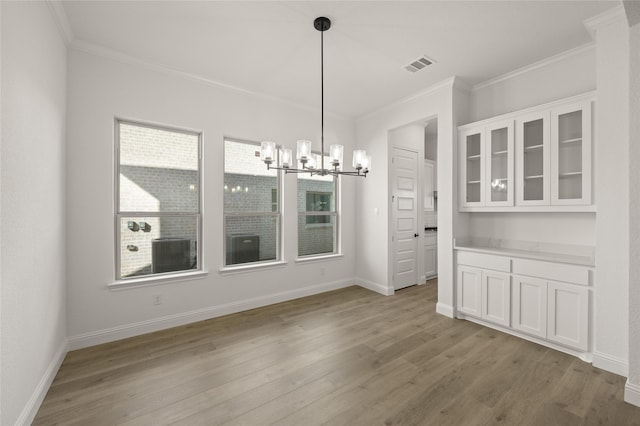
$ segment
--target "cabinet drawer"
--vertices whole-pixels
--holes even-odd
[[[553,280],[577,284],[587,286],[589,285],[589,270],[587,267],[550,262],[522,259],[513,259],[513,273],[516,274]]]
[[[457,256],[457,263],[460,265],[467,265],[487,269],[505,272],[511,272],[511,263],[510,259],[506,257],[486,254],[462,251],[458,251]]]
[[[433,246],[437,245],[437,235],[428,235],[424,237],[424,246]]]

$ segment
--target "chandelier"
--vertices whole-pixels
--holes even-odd
[[[371,157],[363,150],[354,150],[352,165],[355,170],[351,171],[342,171],[344,146],[337,144],[332,144],[329,148],[329,157],[330,167],[325,168],[324,138],[324,72],[323,33],[331,27],[331,21],[325,17],[319,17],[314,20],[314,27],[321,33],[321,141],[320,164],[318,165],[311,151],[311,140],[298,140],[296,158],[303,168],[292,167],[293,154],[291,149],[284,148],[280,153],[274,141],[262,141],[261,146],[260,158],[267,165],[267,169],[283,170],[287,173],[306,173],[323,176],[329,175],[336,176],[342,175],[366,177],[371,168]],[[272,165],[275,160],[276,166]],[[277,158],[279,153],[281,158]]]

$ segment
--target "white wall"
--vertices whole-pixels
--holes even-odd
[[[629,373],[625,400],[640,406],[640,193],[637,189],[637,185],[631,184],[629,188],[630,200],[630,273],[629,304]],[[624,2],[630,26],[630,89],[629,93],[630,105],[630,156],[630,182],[635,183],[640,182],[640,120],[637,119],[640,115],[640,2]]]
[[[342,249],[344,257],[324,262],[297,264],[297,213],[295,175],[285,176],[284,205],[284,267],[238,274],[222,275],[218,272],[223,260],[223,216],[221,208],[223,195],[223,136],[250,140],[272,140],[294,149],[297,139],[316,140],[319,148],[320,113],[246,93],[235,91],[125,60],[114,60],[73,49],[69,55],[68,241],[68,327],[71,347],[79,347],[236,311],[352,284],[355,273],[355,178],[342,178]],[[204,212],[203,217],[203,264],[209,274],[205,278],[156,286],[114,291],[107,287],[114,279],[114,163],[113,116],[137,119],[203,131]],[[355,132],[352,121],[329,117],[325,119],[326,139],[344,144],[346,154],[352,151]],[[164,304],[157,306],[152,304],[153,294],[163,294]]]
[[[383,293],[393,294],[392,273],[389,252],[391,241],[389,218],[389,170],[390,166],[389,149],[389,131],[427,118],[438,117],[438,185],[439,189],[438,238],[439,303],[443,311],[452,316],[453,287],[452,244],[453,240],[454,218],[452,196],[454,181],[454,141],[452,129],[459,123],[454,123],[454,78],[442,84],[412,98],[400,102],[359,119],[357,123],[357,140],[375,159],[376,168],[374,173],[364,181],[358,183],[357,266],[358,282]]]
[[[66,351],[65,228],[65,130],[66,100],[66,49],[46,2],[1,2],[2,17],[2,75],[1,220],[1,279],[2,283],[1,314],[2,357],[1,372],[1,425],[30,423]]]
[[[596,137],[598,141],[595,156],[599,162],[596,180],[597,206],[596,240],[596,280],[594,365],[626,375],[628,356],[629,235],[629,163],[625,160],[629,154],[629,30],[622,12],[595,27],[597,50],[597,85],[598,89]]]
[[[567,244],[589,246],[594,247],[596,242],[595,213],[519,213],[474,213],[470,214],[469,224],[472,236],[478,238],[488,238],[521,241],[540,242],[556,244]]]
[[[530,65],[474,87],[471,94],[470,115],[471,121],[476,121],[538,105],[595,90],[596,86],[596,54],[595,45],[591,44],[561,54]]]

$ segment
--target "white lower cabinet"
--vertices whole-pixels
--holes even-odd
[[[536,337],[580,351],[589,351],[589,297],[590,273],[588,267],[526,259],[514,259],[504,256],[458,251],[457,282],[457,309],[459,313],[509,328],[517,332]],[[485,269],[482,265],[486,265],[494,269]]]
[[[457,308],[460,312],[480,318],[481,314],[481,269],[467,266],[458,266],[457,283]]]
[[[588,350],[588,321],[589,295],[588,288],[559,282],[549,281],[547,289],[548,302],[547,309],[548,314],[547,329],[547,339],[565,345],[584,350]]]
[[[539,337],[546,338],[547,332],[547,281],[535,278],[520,276],[513,276],[513,283],[514,287],[513,298],[513,328],[520,331]]]
[[[458,299],[457,311],[508,327],[510,323],[510,276],[506,273],[482,269],[461,264],[458,268],[458,285],[457,289]]]
[[[484,270],[482,272],[482,289],[481,293],[482,301],[482,318],[487,320],[504,326],[509,328],[510,322],[510,318],[511,278],[509,274],[501,272]]]

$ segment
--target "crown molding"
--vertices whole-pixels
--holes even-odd
[[[600,14],[588,19],[584,20],[583,23],[590,35],[595,41],[596,34],[598,29],[604,26],[609,25],[622,19],[626,21],[626,16],[623,4],[619,4],[614,7]]]
[[[357,118],[356,121],[360,122],[380,113],[393,109],[401,105],[435,92],[447,88],[451,89],[456,88],[463,88],[466,84],[458,76],[452,76],[421,91],[395,101],[380,108],[367,113]]]
[[[46,0],[46,3],[52,15],[60,33],[67,46],[68,46],[73,42],[74,38],[73,32],[70,25],[65,11],[61,1],[59,0]]]
[[[320,108],[313,107],[303,104],[298,103],[271,95],[246,89],[226,83],[209,79],[199,75],[180,70],[161,64],[148,61],[131,56],[116,50],[104,47],[99,45],[76,39],[69,44],[70,49],[87,54],[111,60],[125,64],[139,67],[193,81],[208,86],[224,89],[278,103],[286,105],[290,107],[315,113],[320,113]],[[325,116],[344,121],[353,121],[354,117],[338,114],[325,110]]]
[[[485,88],[508,80],[527,73],[547,66],[563,60],[595,49],[595,45],[594,41],[589,43],[552,56],[517,69],[477,84],[473,85],[471,89],[473,91],[477,91]]]

